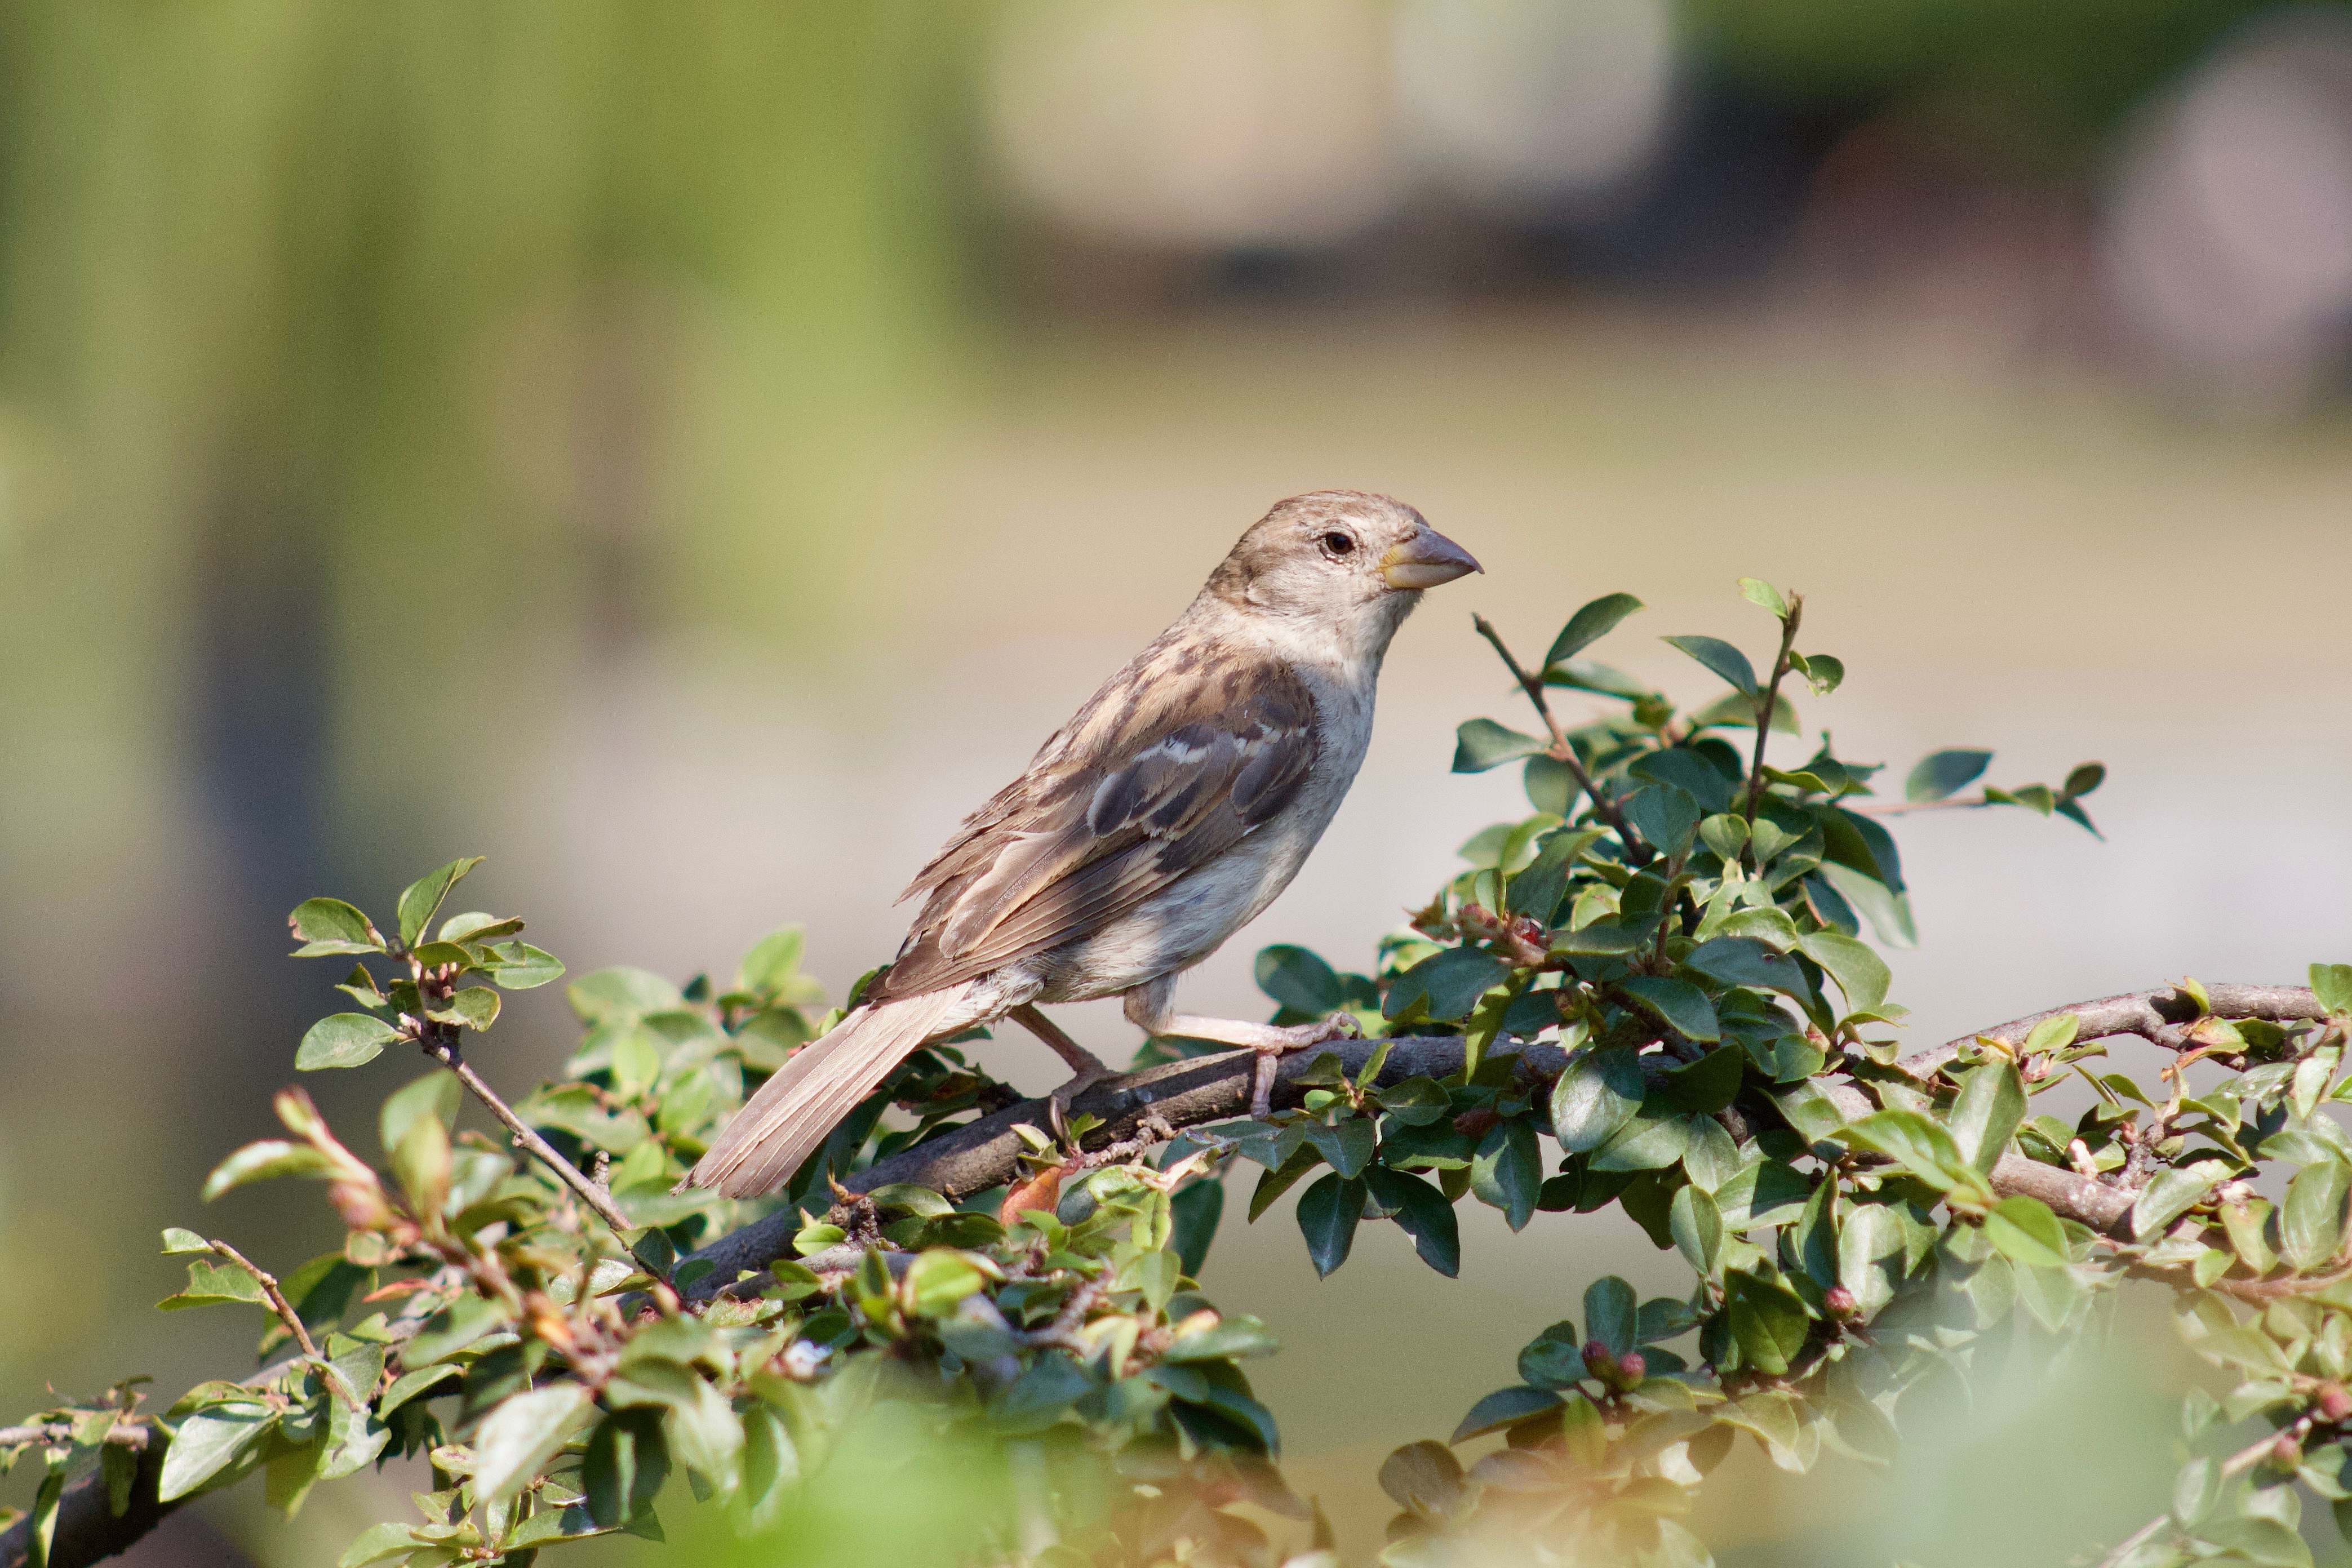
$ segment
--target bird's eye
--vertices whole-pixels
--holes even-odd
[[[1334,530],[1322,535],[1319,542],[1325,553],[1334,559],[1345,558],[1353,552],[1356,547],[1356,542],[1351,536],[1342,531]]]

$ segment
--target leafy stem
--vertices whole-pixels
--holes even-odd
[[[1653,850],[1642,841],[1615,803],[1601,792],[1549,707],[1540,674],[1530,674],[1513,654],[1492,624],[1482,616],[1474,614],[1475,630],[1493,647],[1545,725],[1549,740],[1545,755],[1563,765],[1605,823],[1615,832],[1625,848],[1629,864],[1639,867],[1654,858]]]
[[[1795,640],[1801,618],[1802,596],[1792,591],[1787,597],[1788,609],[1781,618],[1781,639],[1770,676],[1758,698],[1756,716],[1756,736],[1743,811],[1744,819],[1751,830],[1766,787],[1765,758],[1771,722],[1777,713],[1778,691],[1792,667]]]

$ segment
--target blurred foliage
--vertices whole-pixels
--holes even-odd
[[[1390,1456],[1391,1563],[1706,1563],[1690,1494],[1744,1433],[1783,1469],[1887,1458],[1907,1413],[2009,1336],[2096,1333],[2124,1279],[2168,1284],[2189,1346],[2221,1372],[2189,1399],[2174,1504],[2109,1559],[2140,1568],[2204,1558],[2306,1563],[2299,1497],[2342,1502],[2352,1414],[2352,1142],[2336,1123],[2352,966],[2313,966],[2313,988],[2231,1009],[2185,980],[2193,1016],[2152,1036],[2179,1053],[2157,1088],[2095,1068],[2104,1002],[1900,1061],[1880,940],[1907,937],[1907,892],[1864,765],[1822,749],[1790,770],[1731,742],[1797,725],[1791,688],[1833,691],[1843,664],[1799,648],[1802,600],[1744,579],[1780,632],[1769,664],[1714,637],[1667,638],[1730,689],[1693,712],[1584,653],[1640,605],[1615,594],[1581,610],[1532,670],[1482,622],[1547,732],[1465,723],[1456,768],[1520,765],[1535,813],[1474,836],[1465,869],[1358,975],[1295,946],[1266,949],[1258,972],[1283,1020],[1344,1011],[1370,1039],[1318,1050],[1297,1105],[1264,1119],[1110,1134],[1042,1105],[1016,1171],[984,1192],[841,1182],[1018,1100],[944,1041],[917,1053],[793,1178],[787,1255],[723,1283],[698,1249],[776,1208],[676,1186],[746,1092],[831,1024],[789,931],[761,943],[726,988],[611,968],[568,988],[586,1033],[562,1077],[508,1109],[460,1052],[499,1018],[501,996],[562,977],[511,917],[439,911],[477,862],[454,861],[405,889],[389,923],[328,897],[289,916],[299,956],[355,961],[341,988],[358,1007],[312,1026],[296,1065],[350,1070],[400,1044],[440,1063],[383,1101],[378,1131],[388,1172],[353,1152],[299,1090],[277,1097],[288,1135],[239,1148],[206,1182],[206,1197],[265,1178],[320,1180],[347,1240],[278,1279],[225,1239],[167,1229],[190,1274],[165,1311],[222,1304],[263,1313],[259,1373],[202,1384],[150,1416],[132,1383],[0,1430],[0,1458],[41,1463],[32,1561],[86,1561],[57,1530],[68,1483],[88,1473],[112,1510],[195,1496],[258,1474],[278,1507],[397,1454],[428,1460],[434,1487],[351,1544],[342,1564],[529,1562],[547,1547],[614,1531],[662,1537],[656,1507],[672,1469],[740,1531],[856,1530],[919,1561],[1328,1563],[1330,1530],[1281,1479],[1276,1427],[1237,1363],[1276,1348],[1261,1324],[1213,1308],[1199,1290],[1232,1161],[1262,1166],[1249,1216],[1303,1182],[1296,1217],[1318,1272],[1340,1269],[1363,1221],[1393,1220],[1434,1270],[1457,1272],[1465,1196],[1523,1228],[1535,1211],[1621,1209],[1695,1271],[1689,1295],[1647,1299],[1611,1276],[1518,1353],[1519,1383],[1475,1401],[1450,1436]],[[2076,819],[2101,775],[1973,793],[1986,754],[1939,752],[1910,771],[1910,808],[2020,807]],[[892,1473],[946,1466],[956,1501],[892,1508]],[[508,1124],[527,1157],[455,1124],[462,1090]],[[1548,692],[1601,693],[1622,710],[1563,729]],[[2035,1098],[2077,1082],[2095,1098],[2074,1123],[2032,1112]],[[1466,1467],[1455,1448],[1500,1436]]]

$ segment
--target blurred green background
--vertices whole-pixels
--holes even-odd
[[[1925,943],[1895,969],[1921,1039],[2175,976],[2269,981],[2352,953],[2346,583],[2352,580],[2352,12],[2232,0],[1226,0],[562,5],[10,0],[0,20],[0,1413],[147,1370],[171,1393],[250,1354],[247,1322],[152,1314],[176,1271],[153,1248],[222,1152],[255,1134],[330,977],[284,962],[283,911],[324,891],[377,904],[427,864],[482,852],[481,895],[573,965],[723,969],[771,927],[805,922],[812,969],[837,988],[896,945],[892,894],[951,824],[1187,598],[1233,536],[1280,495],[1331,485],[1401,494],[1484,559],[1488,575],[1434,596],[1391,660],[1381,732],[1349,807],[1290,894],[1187,985],[1191,1009],[1256,1011],[1249,955],[1277,939],[1360,960],[1516,786],[1444,773],[1454,722],[1509,707],[1470,610],[1538,649],[1575,603],[1622,588],[1652,604],[1610,656],[1670,681],[1703,680],[1654,633],[1763,634],[1730,585],[1744,571],[1806,591],[1808,638],[1856,673],[1803,716],[1863,758],[1984,744],[2011,784],[2105,758],[2104,842],[2020,814],[1928,816],[1903,832]],[[1450,1425],[1599,1271],[1673,1289],[1681,1269],[1630,1231],[1548,1215],[1515,1244],[1479,1214],[1461,1282],[1437,1280],[1383,1228],[1319,1285],[1284,1213],[1219,1239],[1210,1286],[1285,1337],[1260,1385],[1352,1550],[1377,1542],[1379,1456]],[[2058,1557],[2159,1507],[2173,1357],[2162,1325],[1963,1408],[1854,1514],[1855,1471],[1790,1486],[1748,1466],[1709,1505],[1733,1563],[1945,1563]],[[406,1477],[276,1520],[243,1493],[214,1499],[138,1549],[141,1565],[327,1562]],[[320,1211],[240,1193],[201,1222],[282,1265],[331,1244]],[[483,1065],[518,1089],[562,1060],[569,1020],[547,991],[513,1011]],[[1042,1089],[1055,1064],[1008,1040],[999,1068]],[[1116,1013],[1076,1009],[1073,1030],[1123,1055]],[[332,1113],[384,1089],[315,1084]],[[2066,1476],[2040,1500],[2000,1476]]]

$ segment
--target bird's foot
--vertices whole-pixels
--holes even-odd
[[[1352,1015],[1336,1011],[1324,1018],[1296,1026],[1269,1026],[1267,1035],[1246,1045],[1256,1056],[1253,1070],[1250,1115],[1262,1119],[1271,1113],[1270,1094],[1282,1057],[1339,1040],[1358,1038],[1361,1032]]]

